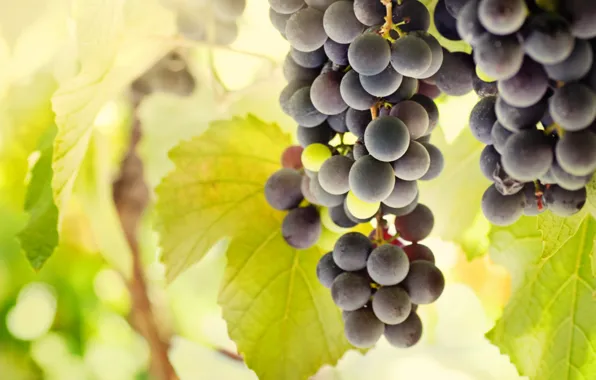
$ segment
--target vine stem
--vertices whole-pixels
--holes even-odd
[[[149,190],[143,175],[143,163],[135,151],[141,138],[141,125],[138,113],[138,107],[143,96],[133,91],[134,116],[128,150],[121,164],[119,177],[113,184],[113,197],[123,231],[132,255],[132,277],[128,285],[132,301],[131,320],[134,321],[132,325],[146,340],[149,346],[151,355],[150,366],[150,371],[153,378],[161,380],[177,380],[178,378],[168,356],[169,343],[163,339],[158,326],[148,294],[148,288],[143,268],[138,238],[138,228],[146,207],[149,201]]]
[[[385,6],[386,10],[385,22],[380,31],[380,34],[384,37],[389,37],[390,31],[393,30],[393,13],[392,9],[393,7],[392,0],[380,0],[383,5]]]

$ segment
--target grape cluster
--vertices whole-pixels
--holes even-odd
[[[296,248],[306,248],[318,243],[327,230],[344,234],[337,240],[332,251],[322,257],[316,272],[322,285],[330,288],[335,303],[344,311],[346,337],[357,347],[370,347],[384,334],[393,345],[408,348],[420,339],[423,327],[416,313],[416,305],[430,303],[437,299],[444,287],[444,277],[434,264],[434,257],[429,248],[418,243],[430,234],[434,224],[434,217],[429,208],[418,202],[418,180],[432,180],[440,174],[444,166],[442,152],[429,142],[431,134],[438,124],[439,110],[432,99],[441,94],[462,95],[473,90],[473,61],[462,53],[450,53],[427,31],[430,24],[430,13],[418,0],[270,0],[270,20],[292,46],[282,68],[288,84],[279,96],[282,109],[296,121],[299,146],[287,148],[282,157],[283,168],[271,176],[265,186],[266,199],[273,208],[288,211],[282,224],[282,234],[289,245]],[[376,219],[377,229],[368,237],[349,229]],[[393,219],[397,234],[390,235],[386,226]],[[404,241],[412,242],[403,248]]]
[[[196,82],[194,77],[190,71],[184,55],[178,51],[171,51],[158,61],[147,71],[133,81],[132,88],[138,95],[145,96],[155,92],[162,92],[169,93],[180,96],[189,96],[194,90],[196,86]]]
[[[176,12],[177,19],[176,19],[179,32],[187,38],[198,41],[205,41],[219,45],[228,45],[234,42],[238,35],[238,30],[237,21],[242,15],[246,7],[246,0],[188,0],[175,2],[172,6]]]
[[[384,219],[368,237],[358,232],[349,232],[338,239],[332,251],[321,257],[317,266],[317,276],[321,284],[330,289],[333,301],[343,312],[345,333],[348,341],[356,347],[367,348],[375,344],[383,334],[392,346],[404,348],[414,346],[422,336],[422,323],[416,312],[418,305],[429,304],[437,300],[443,291],[445,284],[443,273],[435,266],[434,253],[426,246],[416,242],[430,235],[433,223],[433,216],[429,209],[422,205],[418,205],[413,212],[396,219],[395,224],[400,233],[400,238],[414,242],[406,244],[396,236],[389,235]]]
[[[539,8],[533,0],[471,0],[467,1],[445,0],[453,3],[457,18],[457,28],[461,37],[472,45],[477,71],[486,81],[483,86],[492,90],[485,92],[470,114],[470,128],[477,139],[487,145],[481,155],[480,165],[482,173],[495,183],[485,191],[482,200],[482,210],[489,221],[498,225],[508,225],[516,221],[522,214],[534,216],[548,209],[557,215],[565,217],[580,212],[586,201],[586,186],[596,171],[596,69],[593,58],[596,46],[596,2],[579,0],[561,1],[557,14]]]

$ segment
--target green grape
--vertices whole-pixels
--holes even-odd
[[[302,154],[301,158],[303,165],[306,169],[314,172],[318,172],[320,168],[325,161],[331,157],[331,152],[328,146],[319,143],[315,143],[307,146],[304,150]]]
[[[378,210],[380,206],[380,202],[376,202],[372,203],[363,201],[355,196],[352,191],[349,191],[347,195],[346,201],[346,205],[350,213],[355,217],[361,219],[366,219],[370,218],[375,215]]]

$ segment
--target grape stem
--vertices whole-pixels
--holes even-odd
[[[549,135],[556,131],[556,132],[559,137],[563,137],[563,136],[565,132],[563,128],[561,128],[561,126],[556,123],[554,123],[545,128],[545,134],[548,135]]]
[[[380,32],[380,33],[384,38],[389,39],[391,30],[394,28],[392,11],[393,5],[392,0],[380,0],[383,5],[385,6],[386,10],[385,22],[383,26],[381,27]]]
[[[379,211],[376,215],[377,226],[376,227],[376,239],[380,244],[380,242],[384,242],[384,222],[383,215],[381,210],[379,210]]]

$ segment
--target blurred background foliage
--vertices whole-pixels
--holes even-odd
[[[127,265],[127,251],[121,247],[113,214],[104,206],[110,202],[109,187],[116,174],[127,142],[131,110],[124,93],[103,105],[94,122],[91,145],[59,227],[61,243],[41,271],[33,271],[16,237],[29,220],[23,206],[32,169],[40,155],[40,144],[55,122],[51,98],[61,82],[78,70],[79,62],[72,19],[77,3],[65,0],[22,0],[18,2],[0,1],[0,133],[0,378],[10,380],[48,379],[63,380],[103,379],[108,380],[148,379],[148,346],[129,324],[131,302],[125,281],[117,270]],[[428,241],[449,281],[444,295],[437,304],[422,311],[426,329],[423,342],[412,350],[400,351],[382,343],[365,356],[350,351],[336,368],[322,368],[315,379],[383,379],[504,380],[520,378],[508,359],[483,337],[493,325],[509,295],[510,281],[504,269],[493,264],[488,257],[488,225],[479,215],[478,201],[486,184],[476,167],[482,146],[463,132],[469,111],[475,102],[474,96],[457,99],[440,99],[442,131],[433,142],[445,150],[447,166],[442,178],[422,188],[424,200],[437,214],[437,237]],[[185,40],[177,40],[197,81],[195,91],[187,98],[157,92],[145,99],[139,111],[145,133],[139,150],[145,164],[146,176],[152,190],[173,166],[166,153],[181,141],[203,133],[210,121],[251,113],[268,122],[275,122],[291,133],[295,127],[277,105],[278,94],[285,85],[280,66],[289,47],[268,22],[266,0],[251,0],[239,24],[239,39],[226,49]],[[216,245],[204,259],[167,286],[159,256],[158,238],[153,232],[153,215],[150,209],[143,224],[142,245],[151,294],[160,322],[174,338],[170,356],[181,379],[256,379],[256,375],[241,362],[220,353],[224,350],[235,352],[234,342],[230,341],[216,300],[225,265],[225,240]]]

